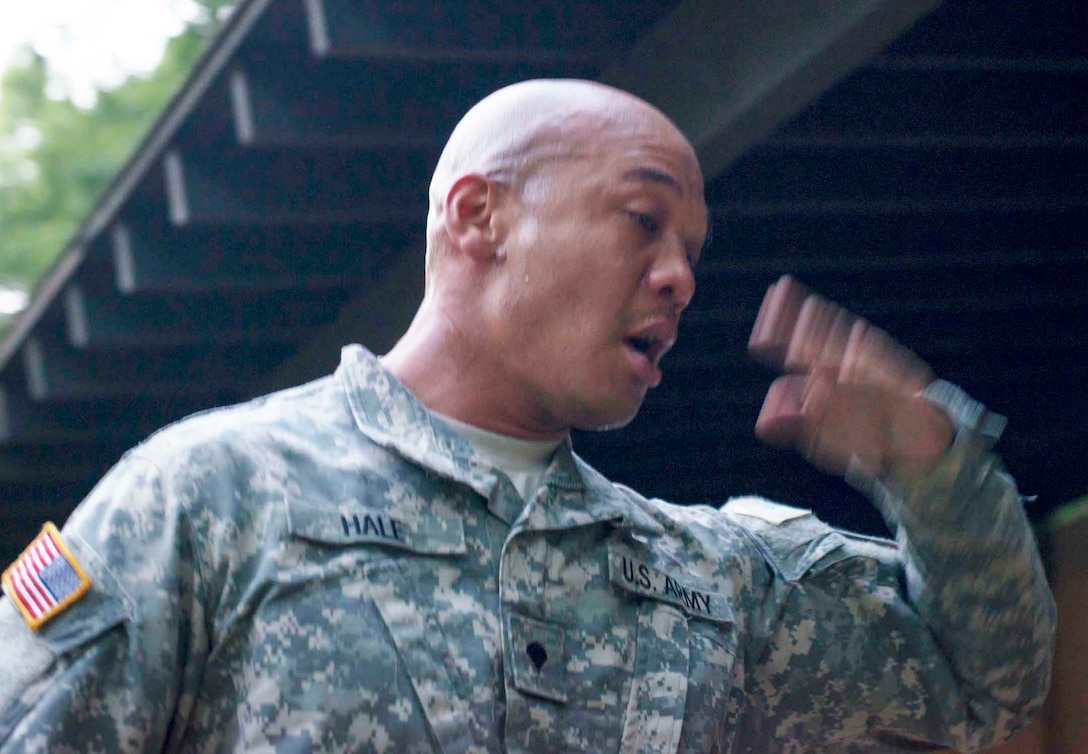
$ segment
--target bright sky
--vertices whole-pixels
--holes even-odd
[[[191,0],[0,0],[0,70],[10,65],[21,46],[29,45],[48,60],[52,77],[50,93],[55,96],[69,95],[78,105],[93,105],[95,87],[106,88],[120,83],[128,74],[151,72],[161,58],[166,40],[182,31],[185,23],[195,17],[200,8]]]
[[[9,315],[14,314],[22,310],[28,303],[28,294],[24,291],[7,287],[0,285],[0,315]]]

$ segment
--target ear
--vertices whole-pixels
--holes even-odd
[[[445,227],[453,246],[475,260],[490,263],[494,256],[501,240],[498,236],[495,220],[495,210],[499,197],[497,187],[484,177],[477,174],[469,174],[458,179],[447,194],[445,212]]]

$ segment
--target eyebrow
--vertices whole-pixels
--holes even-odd
[[[649,167],[638,167],[627,170],[623,175],[623,179],[646,181],[668,186],[674,189],[682,195],[684,192],[682,185],[671,175],[663,171]]]
[[[629,180],[639,180],[652,182],[673,188],[683,196],[684,191],[681,185],[673,176],[666,172],[653,168],[644,166],[626,170],[622,177]],[[703,242],[697,250],[697,255],[700,259],[705,253],[711,243],[713,227],[709,207],[707,207],[707,231]]]

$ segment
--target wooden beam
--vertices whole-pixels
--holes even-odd
[[[238,150],[212,154],[202,150],[187,152],[175,147],[165,155],[163,163],[170,218],[175,225],[252,225],[272,227],[351,222],[418,224],[426,214],[426,193],[430,168],[426,160],[411,152],[387,150],[379,154],[352,151],[340,152],[295,150],[266,152]]]
[[[905,199],[796,199],[791,200],[718,202],[711,206],[711,212],[717,221],[752,219],[778,220],[795,218],[810,221],[832,216],[877,218],[888,217],[907,219],[923,216],[933,222],[957,215],[1003,214],[1008,215],[1042,215],[1048,213],[1084,213],[1088,208],[1088,193],[1039,197],[952,197]]]
[[[442,99],[434,102],[405,91],[397,83],[352,66],[340,66],[333,72],[329,64],[323,68],[307,67],[286,76],[281,68],[236,68],[230,72],[231,107],[238,141],[247,146],[266,148],[322,145],[326,147],[376,149],[417,149],[438,155],[445,123],[441,116]],[[409,78],[406,83],[409,90],[413,83],[428,83],[417,78]]]
[[[828,254],[821,256],[811,256],[789,253],[751,258],[737,258],[721,255],[700,263],[697,277],[701,281],[721,276],[765,276],[787,270],[796,275],[815,274],[845,274],[882,271],[886,273],[955,270],[966,272],[978,269],[1025,269],[1074,265],[1088,262],[1088,249],[1061,249],[1055,250],[1021,249],[1005,251],[979,251],[957,252],[953,249],[945,252],[935,250],[930,253],[900,253],[893,255],[878,255],[876,251],[854,255],[845,255],[837,248],[830,249]]]
[[[80,349],[89,349],[146,346],[158,348],[210,344],[220,347],[233,344],[298,343],[308,339],[313,328],[331,321],[348,295],[346,290],[323,291],[311,293],[297,290],[272,293],[238,293],[227,295],[213,293],[151,296],[120,296],[86,291],[77,283],[70,283],[64,293],[68,343]]]
[[[83,479],[75,482],[33,484],[24,482],[0,483],[0,499],[4,504],[0,506],[0,564],[4,567],[11,563],[39,532],[46,521],[51,521],[61,527],[81,498],[90,490],[94,480]]]
[[[593,65],[622,50],[626,35],[650,22],[671,4],[666,0],[652,0],[635,3],[615,3],[608,0],[581,0],[575,3],[555,3],[544,0],[522,0],[513,4],[485,4],[455,0],[438,3],[416,0],[391,3],[378,0],[305,0],[311,52],[320,57],[376,61],[426,62],[445,61],[484,63],[499,61],[538,64]]]
[[[761,145],[770,148],[811,143],[826,149],[886,145],[896,149],[934,149],[962,143],[978,148],[1007,149],[1018,146],[1079,146],[1088,127],[1088,103],[1084,97],[1083,72],[1052,71],[934,70],[922,67],[893,67],[888,59],[877,59],[858,70]],[[1002,114],[998,122],[993,119],[994,112]]]
[[[758,148],[736,162],[727,173],[707,187],[707,202],[718,211],[730,207],[811,205],[864,202],[876,205],[900,203],[907,209],[922,204],[957,204],[965,201],[984,206],[990,201],[999,206],[1026,201],[1045,206],[1057,205],[1068,196],[1088,197],[1088,161],[1080,150],[1061,147],[1033,150],[1028,160],[1024,154],[987,150],[888,150],[860,147],[849,150]]]
[[[321,58],[319,62],[301,61],[295,66],[238,66],[230,72],[231,105],[238,142],[248,146],[269,148],[282,147],[381,150],[419,150],[430,165],[436,160],[446,137],[466,110],[487,94],[506,84],[523,79],[563,76],[592,76],[598,68],[556,63],[549,65],[503,61],[457,62],[440,61],[421,66],[418,61],[357,63]]]
[[[705,176],[714,177],[761,140],[938,5],[940,0],[736,0],[725,4],[714,0],[686,0],[639,39],[638,43],[614,65],[604,70],[602,80],[640,95],[666,112],[689,137],[699,153]]]
[[[62,446],[40,446],[0,447],[0,484],[57,484],[77,482],[100,477],[117,459],[125,448],[106,448],[96,445],[66,445]]]
[[[24,546],[36,535],[45,521],[54,521],[59,527],[68,516],[78,501],[89,488],[80,483],[61,482],[53,483],[46,482],[34,484],[0,484],[0,500],[4,500],[4,505],[0,505],[0,546],[10,543],[11,527],[32,520],[33,530],[20,544]],[[19,554],[17,550],[9,559],[0,559],[0,563],[8,563]]]
[[[197,64],[184,87],[172,100],[131,159],[105,191],[65,251],[40,283],[29,306],[0,341],[0,368],[4,368],[21,353],[26,338],[38,324],[39,317],[52,306],[56,297],[83,262],[89,240],[96,237],[115,220],[124,205],[131,201],[148,174],[153,172],[166,146],[171,143],[198,103],[213,86],[226,62],[234,56],[252,28],[264,14],[272,0],[248,0],[226,23],[221,33]]]
[[[899,294],[894,291],[862,292],[860,281],[853,281],[858,288],[853,288],[849,279],[840,279],[836,285],[823,285],[821,292],[877,322],[884,322],[896,317],[903,318],[924,312],[929,316],[956,316],[968,312],[1002,316],[1017,313],[1026,316],[1039,311],[1065,310],[1070,313],[1088,307],[1088,291],[1073,292],[1055,287],[1048,289],[1039,289],[1011,284],[1004,286],[1004,298],[991,288],[989,296],[983,283],[971,282],[971,293],[964,289],[957,293],[950,289],[915,292],[904,286]],[[715,329],[754,317],[759,308],[723,300],[707,301],[714,287],[708,285],[704,290],[707,294],[697,309],[690,309],[684,316],[688,325]],[[936,289],[937,278],[922,278]],[[855,291],[847,295],[835,295],[849,288]],[[761,292],[757,288],[754,297],[757,301]]]
[[[123,445],[132,444],[159,428],[188,414],[212,405],[229,401],[231,396],[186,395],[165,400],[140,396],[120,396],[114,399],[38,402],[31,397],[20,369],[8,369],[0,378],[0,446],[65,444],[78,443],[88,444],[101,443]]]
[[[751,263],[759,267],[779,259],[805,260],[817,265],[820,259],[878,259],[896,263],[888,255],[890,238],[902,253],[930,259],[933,266],[944,267],[955,264],[953,258],[1007,253],[1016,259],[1037,253],[1041,259],[1074,260],[1088,254],[1083,229],[1088,223],[1088,199],[1081,208],[1041,207],[1036,210],[1006,214],[992,209],[973,212],[947,212],[940,214],[879,213],[854,215],[844,213],[805,216],[797,214],[765,215],[718,214],[720,208],[711,208],[711,242],[697,273]]]
[[[202,396],[208,399],[223,395],[248,396],[253,394],[253,382],[274,367],[293,350],[289,346],[273,345],[258,347],[243,345],[225,347],[161,350],[79,351],[44,333],[26,338],[22,351],[28,395],[35,401],[48,401],[113,399],[131,396]]]
[[[341,345],[360,342],[379,355],[392,347],[407,328],[423,296],[425,240],[421,236],[410,243],[375,275],[374,283],[349,300],[342,308],[335,322],[315,330],[309,344],[287,359],[262,383],[263,391],[285,388],[332,372],[338,365]]]
[[[894,57],[953,54],[962,58],[997,57],[1005,59],[1025,59],[1033,57],[1059,57],[1067,59],[1088,57],[1088,19],[1079,0],[1059,0],[1042,5],[1030,2],[994,2],[990,0],[958,0],[943,5],[930,16],[920,22],[912,34],[895,42],[886,51]]]
[[[1072,255],[1065,259],[1043,259],[1036,263],[921,267],[907,268],[892,264],[885,266],[862,266],[845,272],[834,268],[824,271],[813,268],[803,278],[805,283],[825,296],[870,317],[906,311],[923,311],[932,306],[945,313],[958,302],[964,317],[972,317],[972,312],[1043,311],[1063,311],[1067,315],[1088,306],[1088,286],[1070,286],[1070,280],[1077,280],[1085,274],[1085,258]],[[781,274],[793,271],[785,267],[790,259],[782,258],[782,267],[769,266],[763,272],[733,273],[713,269],[697,272],[697,292],[689,313],[725,312],[742,309],[754,317],[766,287]]]
[[[21,376],[21,370],[8,369],[4,375],[4,383],[0,385],[0,443],[35,443],[77,441],[92,442],[103,428],[96,427],[60,412],[51,411],[48,407],[31,399],[23,384],[13,385],[14,376]]]
[[[422,217],[416,226],[343,224],[300,227],[178,227],[131,222],[117,222],[110,232],[110,254],[115,285],[124,294],[197,294],[212,291],[239,291],[268,292],[290,290],[318,291],[356,287],[364,282],[422,226]]]

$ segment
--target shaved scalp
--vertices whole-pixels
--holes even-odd
[[[475,174],[511,188],[519,194],[522,201],[530,204],[545,197],[551,188],[547,168],[561,161],[588,153],[599,146],[602,136],[619,137],[634,135],[665,122],[679,134],[674,125],[658,110],[631,94],[596,82],[569,79],[524,81],[498,90],[477,103],[455,127],[439,159],[430,184],[427,232],[427,288],[432,285],[437,261],[445,236],[443,229],[446,197],[456,181],[466,175]]]

